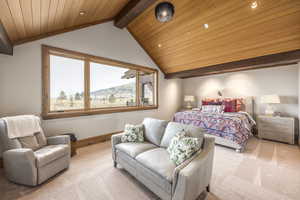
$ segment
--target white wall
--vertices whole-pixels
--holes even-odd
[[[282,104],[273,107],[284,115],[289,116],[298,117],[298,98],[299,88],[298,81],[299,69],[298,65],[289,65],[291,66],[286,66],[271,68],[247,71],[201,77],[191,78],[183,80],[183,95],[196,95],[199,103],[203,97],[217,97],[217,91],[222,90],[224,97],[238,97],[253,96],[255,100],[255,115],[264,112],[265,105],[259,104],[259,97],[263,95],[272,94],[277,94],[281,97]]]
[[[41,100],[42,96],[41,79],[41,44],[45,44],[49,45],[91,54],[136,64],[157,68],[155,64],[133,38],[127,30],[122,30],[115,27],[111,22],[107,23],[51,37],[15,47],[13,56],[0,55],[0,117],[21,114],[41,114]],[[163,78],[163,74],[160,71],[159,88],[159,110],[140,111],[121,113],[107,114],[82,117],[49,120],[43,121],[43,125],[48,135],[70,132],[75,132],[79,139],[122,130],[125,123],[138,123],[142,121],[144,117],[154,117],[169,120],[180,105],[181,101],[181,80],[167,80]]]

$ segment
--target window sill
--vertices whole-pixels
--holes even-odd
[[[56,112],[52,112],[44,114],[42,114],[42,117],[44,120],[62,118],[69,118],[83,116],[95,115],[102,114],[106,114],[124,112],[129,112],[136,111],[147,110],[158,109],[158,106],[147,106],[143,107],[134,107],[118,108],[100,109],[87,110],[73,111]]]

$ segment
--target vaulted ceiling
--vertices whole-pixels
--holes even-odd
[[[284,63],[300,61],[300,0],[167,0],[175,5],[175,14],[172,20],[166,23],[161,23],[155,19],[154,10],[156,5],[165,0],[0,0],[0,48],[0,52],[12,54],[12,46],[56,34],[108,21],[115,20],[115,25],[121,28],[127,26],[128,30],[152,58],[166,75],[166,77],[178,77],[182,78],[207,74],[279,65]]]
[[[156,4],[149,8],[133,21],[129,24],[128,29],[166,74],[188,70],[192,70],[209,66],[257,57],[300,49],[300,0],[193,0],[170,0],[175,7],[175,14],[173,20],[166,23],[161,23],[156,20],[154,14],[154,8]]]
[[[129,1],[130,0],[0,0],[0,19],[12,43],[17,44],[32,40],[49,35],[56,32],[62,32],[106,21],[112,20]]]

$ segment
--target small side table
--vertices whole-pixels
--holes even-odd
[[[76,146],[77,142],[77,138],[75,134],[73,133],[67,133],[62,135],[68,135],[70,137],[71,145],[71,157],[75,156],[77,153],[77,144]]]

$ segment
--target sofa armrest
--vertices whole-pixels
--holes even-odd
[[[116,160],[116,149],[115,147],[116,145],[121,143],[121,138],[124,133],[124,132],[121,133],[112,135],[111,137],[112,153],[112,157],[115,162]]]
[[[37,185],[37,176],[36,159],[32,149],[22,148],[18,149],[14,149],[6,151],[3,154],[3,161],[5,173],[6,177],[11,181],[17,183],[26,185],[33,186]]]
[[[59,136],[55,136],[47,137],[47,144],[50,145],[54,145],[65,144],[70,145],[70,136],[66,135],[57,135]]]
[[[174,186],[175,187],[172,200],[185,200],[196,199],[205,189],[209,184],[211,179],[212,173],[214,153],[214,138],[205,137],[204,143],[205,141],[204,147],[201,152],[182,169],[179,171],[177,179]]]

